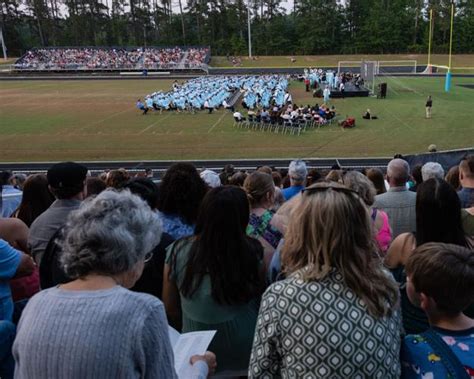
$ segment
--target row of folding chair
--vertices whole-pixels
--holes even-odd
[[[245,128],[251,130],[269,131],[271,132],[285,134],[296,134],[300,135],[301,133],[305,131],[308,125],[306,122],[293,122],[289,120],[280,123],[272,122],[269,120],[262,120],[258,121],[254,118],[243,120],[239,120],[234,118],[234,127]]]

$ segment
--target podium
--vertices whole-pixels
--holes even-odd
[[[387,91],[387,87],[388,89],[387,83],[379,83],[377,87],[377,98],[380,99],[385,99],[386,97]]]

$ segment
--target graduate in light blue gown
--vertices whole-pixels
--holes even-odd
[[[225,100],[228,102],[236,92],[244,89],[245,93],[243,99],[251,108],[262,107],[268,108],[273,101],[280,107],[284,105],[284,99],[285,93],[288,87],[288,81],[285,77],[277,75],[267,75],[263,76],[223,76],[203,77],[192,79],[179,86],[175,86],[173,90],[165,93],[161,92],[156,92],[151,95],[151,107],[153,104],[162,109],[169,109],[171,104],[181,110],[186,108],[186,106],[191,106],[195,109],[201,109],[207,99],[210,107],[219,108]]]

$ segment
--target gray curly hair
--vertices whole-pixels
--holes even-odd
[[[148,253],[159,244],[162,232],[162,226],[159,218],[142,199],[126,190],[119,192],[108,190],[103,192],[96,197],[83,202],[80,208],[70,214],[64,232],[65,237],[61,244],[63,251],[61,261],[67,274],[72,278],[77,278],[93,273],[114,275],[128,271]]]
[[[345,173],[342,180],[344,185],[349,188],[357,192],[366,205],[370,206],[374,204],[376,192],[374,185],[366,176],[361,173],[357,171],[350,171]]]

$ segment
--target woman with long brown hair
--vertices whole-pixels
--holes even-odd
[[[282,265],[288,279],[272,284],[263,295],[249,368],[249,377],[279,376],[286,378],[311,376],[320,377],[371,377],[398,378],[400,374],[399,352],[400,344],[400,315],[397,309],[398,291],[396,284],[384,270],[377,254],[377,247],[371,233],[371,221],[366,207],[356,192],[336,183],[318,183],[306,189],[291,212],[282,253]]]
[[[34,220],[41,214],[51,206],[55,199],[48,187],[48,181],[45,174],[35,174],[28,177],[24,183],[22,201],[12,217],[20,219],[29,227],[30,227]]]

